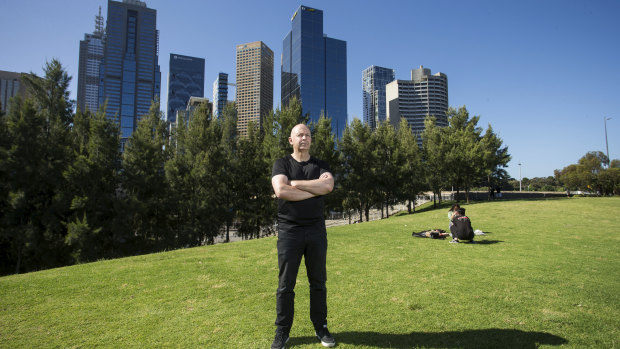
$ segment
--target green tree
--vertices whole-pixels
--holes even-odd
[[[372,199],[375,206],[381,209],[383,218],[383,208],[385,208],[386,216],[389,216],[389,207],[395,204],[397,193],[401,187],[398,174],[402,161],[401,153],[398,150],[398,140],[393,126],[388,122],[382,122],[375,130],[372,134],[372,140],[373,146],[371,150],[374,163],[370,166],[372,170],[372,179],[375,183]]]
[[[233,224],[233,221],[237,211],[238,194],[235,185],[238,175],[243,171],[242,164],[239,162],[237,144],[238,139],[236,125],[237,127],[237,112],[236,103],[232,102],[227,104],[224,109],[222,117],[218,120],[221,124],[222,130],[222,137],[221,144],[223,155],[226,160],[223,164],[222,170],[223,174],[223,183],[225,194],[223,198],[225,202],[225,218],[226,232],[225,241],[230,242],[230,228]]]
[[[620,195],[620,168],[616,167],[610,167],[612,168],[602,170],[599,175],[599,182],[603,195]]]
[[[503,142],[494,132],[490,123],[484,135],[480,141],[480,149],[482,158],[482,162],[479,173],[480,177],[485,178],[490,191],[493,186],[498,185],[498,186],[508,178],[508,175],[505,169],[511,158],[508,152],[508,146],[503,146]]]
[[[79,111],[74,118],[72,133],[74,155],[73,160],[64,173],[71,196],[71,211],[67,219],[67,235],[64,242],[73,249],[72,256],[77,262],[82,262],[101,258],[117,256],[116,252],[119,242],[116,228],[118,224],[116,211],[119,205],[116,193],[119,183],[118,177],[120,160],[120,143],[118,125],[105,116],[104,109],[93,115],[90,111],[83,112]]]
[[[281,109],[277,109],[276,111],[265,116],[263,123],[263,129],[264,135],[263,142],[263,146],[270,162],[273,163],[277,159],[282,157],[289,153],[291,149],[288,139],[292,128],[297,124],[307,122],[307,118],[303,117],[302,112],[302,107],[300,101],[296,98],[292,98],[289,102],[289,104]]]
[[[261,145],[263,136],[253,123],[248,123],[248,137],[243,137],[238,140],[237,150],[238,170],[235,176],[235,183],[237,218],[236,227],[239,234],[245,238],[259,237],[262,230],[269,234],[273,232],[273,226],[276,216],[276,201],[273,197],[273,190],[271,184],[271,169],[273,164],[269,159],[265,150]]]
[[[404,117],[400,122],[396,136],[397,140],[397,157],[399,164],[396,174],[398,182],[398,190],[396,194],[398,200],[402,202],[407,202],[408,212],[412,214],[412,205],[414,212],[417,195],[427,188],[425,177],[425,169],[422,163],[422,153],[417,143],[416,138]]]
[[[72,102],[69,98],[68,86],[71,79],[58,60],[52,60],[43,67],[45,77],[39,77],[32,73],[23,75],[23,80],[29,97],[24,101],[19,98],[13,98],[8,115],[5,118],[3,164],[5,179],[5,192],[0,245],[9,247],[7,252],[2,254],[7,257],[2,263],[3,273],[11,269],[17,272],[67,265],[70,261],[64,241],[66,230],[63,220],[67,213],[69,206],[66,181],[62,173],[71,161],[72,153],[69,146],[69,132],[72,119]]]
[[[331,211],[338,211],[342,210],[343,191],[340,182],[342,175],[342,167],[340,161],[340,153],[336,146],[336,137],[332,130],[332,119],[322,114],[317,123],[311,123],[312,137],[312,144],[310,152],[311,155],[328,163],[332,174],[335,180],[335,184],[334,189],[330,195],[324,196],[326,215]]]
[[[343,168],[343,177],[341,181],[342,188],[345,194],[345,199],[342,204],[346,210],[353,209],[359,212],[360,221],[362,221],[364,212],[367,222],[369,219],[369,212],[372,205],[372,196],[375,189],[375,185],[372,174],[372,167],[376,163],[372,151],[374,147],[370,128],[362,123],[359,119],[354,119],[345,129],[342,137],[339,142],[339,147],[341,154],[341,161]]]
[[[222,142],[223,137],[222,124],[212,118],[211,111],[206,105],[200,105],[193,113],[186,129],[182,128],[185,122],[177,125],[175,146],[171,160],[166,164],[166,177],[172,191],[171,197],[173,203],[174,211],[172,211],[173,230],[179,246],[195,246],[214,243],[214,238],[219,234],[219,230],[226,222],[227,203],[225,198],[227,191],[223,177],[227,175],[225,171],[226,155]]]
[[[159,103],[154,101],[149,112],[141,118],[136,129],[128,139],[123,153],[122,174],[122,186],[125,196],[125,206],[120,219],[125,221],[126,226],[122,239],[126,241],[125,246],[135,253],[144,253],[159,250],[169,245],[168,209],[168,187],[165,176],[164,167],[169,155],[167,123],[160,117]]]
[[[554,171],[555,176],[562,185],[564,185],[567,191],[576,190],[581,190],[591,192],[597,192],[602,193],[604,190],[599,180],[599,176],[602,171],[604,166],[609,162],[607,156],[603,153],[599,151],[592,151],[587,153],[579,159],[577,164],[572,164],[560,170]]]
[[[449,165],[446,159],[449,148],[449,144],[445,141],[446,133],[443,128],[436,125],[436,118],[431,116],[425,119],[425,129],[421,135],[423,147],[423,163],[426,169],[426,180],[428,187],[433,191],[433,204],[436,208],[436,197],[439,197],[439,204],[441,204],[441,190],[445,187],[448,182]]]

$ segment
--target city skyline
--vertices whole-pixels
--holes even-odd
[[[369,22],[368,7],[352,2],[305,1],[296,3],[280,0],[268,4],[249,2],[221,2],[205,4],[197,2],[168,2],[161,0],[146,0],[147,7],[157,10],[157,28],[160,33],[159,64],[167,77],[168,55],[172,53],[205,58],[205,81],[213,82],[220,71],[230,73],[229,81],[235,81],[235,45],[260,40],[273,49],[276,60],[280,58],[283,38],[290,29],[291,16],[301,4],[324,11],[324,33],[347,42],[347,105],[349,122],[355,117],[362,119],[361,76],[364,69],[372,65],[390,67],[396,71],[396,79],[408,79],[410,70],[423,65],[450,76],[450,107],[466,105],[471,115],[481,115],[479,126],[486,128],[489,122],[508,147],[512,158],[507,172],[518,180],[520,168],[523,177],[552,176],[553,172],[575,162],[588,151],[605,151],[604,117],[611,117],[607,124],[610,158],[620,158],[620,144],[613,135],[620,132],[620,89],[617,85],[620,75],[620,68],[616,63],[620,48],[614,44],[620,36],[620,26],[615,19],[620,12],[620,4],[612,1],[564,1],[504,3],[489,1],[410,3],[406,1],[387,1],[372,7],[372,18],[386,18],[385,23]],[[67,1],[66,6],[45,2],[4,2],[0,14],[0,29],[5,35],[0,70],[41,74],[46,61],[57,57],[73,77],[70,89],[72,99],[76,99],[79,44],[85,33],[92,32],[99,5],[107,15],[107,1]],[[280,107],[280,84],[276,62],[274,82],[274,108]],[[165,86],[161,91],[163,111],[165,110],[167,91]],[[587,76],[586,88],[579,88],[580,81]],[[211,86],[205,86],[205,94],[211,96]],[[443,20],[439,27],[435,19],[439,14]]]

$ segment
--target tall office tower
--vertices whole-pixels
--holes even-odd
[[[431,115],[436,117],[436,124],[439,126],[447,126],[448,124],[446,113],[448,109],[448,87],[447,76],[442,73],[438,73],[431,75],[431,69],[421,67],[411,71],[411,80],[394,80],[386,85],[386,93],[387,111],[386,118],[396,127],[399,123],[401,118],[405,118],[413,132],[418,135],[418,144],[421,145],[421,141],[420,134],[425,130],[424,121],[427,116]]]
[[[2,113],[8,112],[9,108],[9,104],[10,98],[20,94],[21,98],[26,96],[26,91],[25,84],[22,83],[21,78],[21,73],[2,71],[0,69],[0,109]]]
[[[389,83],[395,80],[395,71],[389,68],[385,68],[373,65],[367,68],[363,72],[363,120],[373,131],[382,122],[386,121],[386,101],[385,86]]]
[[[77,101],[77,107],[82,111],[89,110],[93,112],[97,112],[99,104],[99,79],[100,65],[103,59],[104,53],[104,35],[103,18],[101,15],[101,7],[99,7],[99,13],[95,20],[95,31],[91,34],[84,34],[84,40],[80,40],[78,80]]]
[[[311,120],[317,122],[322,112],[332,119],[332,130],[339,138],[346,125],[347,119],[347,106],[346,41],[330,38],[323,34],[323,11],[301,5],[291,19],[292,29],[283,40],[283,47],[281,71],[281,101],[283,106],[288,105],[288,101],[294,96],[300,100],[304,114],[309,114]]]
[[[237,130],[239,135],[243,136],[247,135],[247,128],[250,121],[254,122],[255,126],[262,127],[262,118],[273,109],[273,87],[274,65],[273,51],[261,41],[236,46],[236,78],[237,92],[236,96],[237,110]]]
[[[217,79],[213,82],[213,115],[218,119],[223,113],[224,108],[227,103],[228,93],[228,74],[220,72]]]
[[[137,0],[124,0],[120,2],[109,0],[105,42],[104,49],[104,58],[100,68],[99,105],[107,104],[106,115],[120,123],[121,139],[121,151],[126,140],[136,128],[138,122],[142,116],[148,113],[152,100],[160,100],[160,90],[161,74],[158,62],[158,32],[156,28],[156,10],[148,8],[144,2]]]
[[[167,120],[172,123],[176,120],[176,110],[185,109],[190,97],[204,97],[204,83],[205,61],[203,58],[197,58],[171,53],[169,64],[168,87],[167,114]]]

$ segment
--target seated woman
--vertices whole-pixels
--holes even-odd
[[[452,206],[448,212],[448,218],[450,222],[449,225],[449,227],[450,231],[453,224],[452,220],[453,216],[457,213],[458,209],[460,209],[460,205],[456,203],[452,205]]]

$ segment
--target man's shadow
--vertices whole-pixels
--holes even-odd
[[[481,329],[474,330],[439,332],[414,332],[407,334],[387,334],[375,332],[338,332],[331,333],[337,342],[355,347],[360,346],[401,349],[418,347],[431,348],[463,348],[467,349],[490,348],[519,348],[532,349],[537,348],[541,345],[560,345],[568,343],[566,339],[555,335],[543,332],[530,332],[513,329]],[[299,345],[318,343],[318,339],[314,337],[291,337],[287,347],[292,348]]]

